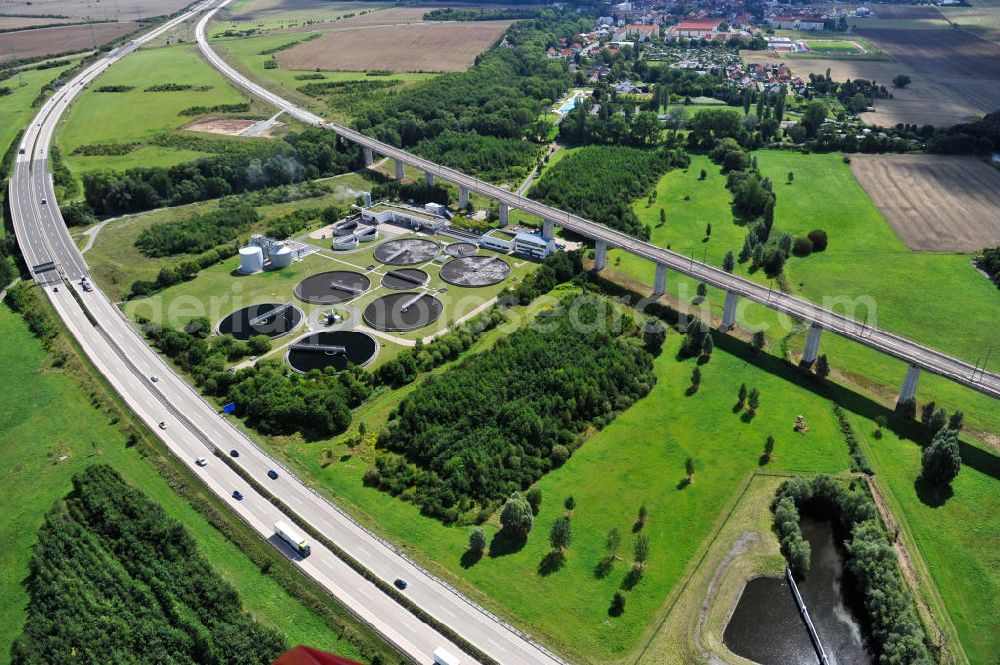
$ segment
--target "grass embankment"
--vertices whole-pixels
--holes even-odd
[[[140,49],[109,68],[90,84],[66,114],[58,140],[69,168],[77,177],[84,172],[108,168],[123,170],[134,167],[168,166],[192,160],[208,154],[192,150],[153,146],[143,146],[124,155],[73,156],[71,152],[83,145],[143,142],[162,132],[172,131],[194,120],[198,116],[181,116],[180,112],[191,107],[245,103],[247,98],[229,85],[226,79],[201,58],[193,44],[177,44],[169,46]],[[146,92],[147,87],[170,83],[209,89],[203,90]],[[103,86],[132,86],[127,92],[98,92]],[[207,138],[212,135],[196,134]]]
[[[28,595],[21,582],[27,577],[30,553],[46,510],[70,490],[70,477],[93,463],[111,464],[124,478],[162,506],[168,514],[182,522],[216,570],[238,590],[246,608],[259,621],[284,633],[291,644],[304,643],[359,658],[358,648],[338,636],[317,611],[294,599],[276,579],[289,574],[312,593],[311,586],[272,548],[257,537],[187,474],[182,465],[143,440],[129,448],[118,420],[122,409],[74,355],[63,368],[51,367],[50,358],[19,317],[3,306],[0,310],[0,361],[5,369],[0,394],[5,407],[0,414],[0,449],[4,471],[4,491],[0,497],[0,537],[6,545],[0,552],[0,663],[9,663],[10,645],[23,628]],[[189,501],[219,517],[230,531],[242,538],[245,546],[237,546],[212,525]],[[265,574],[246,552],[273,562],[270,574]],[[332,601],[316,593],[321,605],[334,606]],[[182,499],[174,489],[184,492],[189,500]],[[158,469],[169,475],[169,483]]]
[[[758,151],[761,171],[772,180],[777,196],[775,227],[801,236],[818,227],[829,233],[829,248],[804,259],[791,257],[784,268],[792,293],[822,304],[829,302],[843,313],[845,301],[858,304],[856,315],[864,319],[870,302],[876,307],[876,325],[973,362],[982,359],[984,341],[993,338],[993,322],[1000,319],[1000,305],[993,286],[975,270],[966,254],[911,252],[894,233],[837,153],[805,155],[778,151]],[[719,169],[704,156],[694,156],[689,170],[669,172],[658,184],[656,201],[648,208],[645,198],[634,205],[638,216],[653,228],[652,242],[719,266],[728,249],[738,255],[747,229],[734,222],[729,206],[731,198]],[[905,364],[829,333],[823,337],[821,352],[828,354],[833,367],[852,383],[872,390],[884,404],[894,400],[905,373]],[[919,399],[934,399],[965,411],[970,425],[983,432],[1000,431],[1000,415],[992,399],[925,373],[918,391]],[[644,286],[653,284],[653,264],[614,250],[609,255],[610,269]],[[766,308],[746,304],[747,327],[763,326],[775,350],[790,328]],[[672,272],[668,278],[668,293],[688,304],[694,299],[697,283]],[[787,339],[789,353],[798,354],[804,348],[805,334],[797,333]],[[748,275],[748,264],[737,265],[736,273],[764,283],[771,283],[762,270]],[[719,317],[725,294],[710,288],[708,302]],[[659,208],[665,208],[667,223],[659,227]],[[706,241],[705,227],[712,223],[712,236]],[[700,169],[706,169],[706,180],[699,180]],[[787,184],[788,172],[794,172],[792,184]]]
[[[775,457],[768,470],[835,473],[849,467],[848,454],[828,402],[741,358],[719,349],[703,370],[702,390],[690,397],[684,396],[695,361],[678,362],[675,357],[681,336],[672,334],[654,366],[658,381],[652,392],[602,431],[594,433],[565,466],[544,476],[537,485],[545,498],[526,547],[509,553],[491,552],[474,564],[465,556],[469,528],[449,528],[419,514],[417,507],[365,486],[360,479],[373,458],[372,437],[408,389],[387,394],[358,410],[353,422],[367,424],[369,440],[352,448],[345,443],[356,431],[327,442],[305,443],[296,436],[265,441],[304,477],[436,571],[564,651],[575,659],[601,662],[631,655],[696,557],[749,472],[758,468],[765,438],[772,433],[777,440]],[[627,608],[621,618],[608,617],[610,598],[620,588],[632,558],[633,526],[643,503],[651,516],[642,532],[649,537],[651,554],[643,578],[628,595]],[[564,514],[563,501],[570,494],[577,500],[572,519],[574,538],[562,569],[546,575],[539,567],[549,550],[547,536],[554,519]],[[763,406],[748,424],[732,409],[741,381],[761,390]],[[624,534],[619,561],[605,578],[594,574],[603,556],[605,537],[612,527]],[[694,483],[683,488],[685,458],[695,458]],[[804,415],[811,429],[806,435],[791,432],[796,415]],[[488,334],[473,350],[478,351],[505,332],[501,329]],[[485,525],[488,541],[496,534],[496,524]],[[528,308],[536,312],[546,305],[540,300]]]
[[[32,102],[39,94],[43,86],[55,80],[74,64],[69,64],[63,67],[42,70],[28,69],[1,82],[0,87],[10,87],[11,93],[0,97],[0,155],[4,154],[17,135],[28,123],[31,117],[37,112],[37,108],[32,107]]]

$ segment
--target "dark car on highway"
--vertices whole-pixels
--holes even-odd
[[[277,479],[278,477],[278,473],[274,470],[272,469],[267,472],[268,477],[272,479]]]
[[[397,578],[394,583],[394,584],[398,589],[403,590],[407,588],[407,583],[404,579],[400,578]]]
[[[229,452],[230,456],[235,458],[238,457],[239,457],[239,452],[236,450],[234,449]]]
[[[234,490],[232,494],[232,497],[237,500],[240,501],[244,498],[243,497],[242,493],[238,490]]]

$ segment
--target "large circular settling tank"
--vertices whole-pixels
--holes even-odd
[[[249,306],[236,311],[225,317],[218,325],[218,332],[223,335],[230,334],[238,340],[245,341],[256,335],[265,335],[272,338],[279,337],[288,333],[297,327],[303,319],[302,311],[290,303],[262,303]]]
[[[365,308],[363,315],[364,321],[370,326],[378,330],[392,332],[403,332],[418,329],[431,323],[439,318],[443,310],[443,304],[435,297],[427,293],[411,292],[389,294],[376,299]]]
[[[375,258],[382,263],[392,265],[413,265],[430,261],[438,254],[439,248],[436,242],[419,238],[404,238],[385,242],[378,246],[374,252]]]
[[[327,271],[305,278],[294,288],[294,293],[297,298],[308,303],[326,305],[342,302],[355,298],[363,293],[369,288],[371,281],[366,275],[353,271]]]
[[[376,340],[372,336],[360,331],[325,331],[308,335],[299,339],[290,346],[286,359],[294,370],[305,373],[315,369],[324,369],[331,366],[338,371],[346,369],[349,364],[363,366],[370,362],[377,353],[378,347]]]
[[[425,271],[414,268],[397,268],[387,272],[382,278],[381,285],[392,290],[406,290],[424,286],[429,282],[429,276]]]
[[[470,242],[460,242],[451,243],[445,246],[444,250],[449,256],[458,257],[465,257],[475,255],[478,250],[478,246],[474,243]]]
[[[440,271],[440,275],[443,280],[454,285],[466,287],[481,287],[499,283],[508,277],[511,271],[510,265],[497,256],[472,256],[461,258],[456,258],[443,265]]]

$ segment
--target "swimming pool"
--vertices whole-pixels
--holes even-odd
[[[577,102],[576,97],[564,103],[559,109],[559,112],[565,114],[572,110],[575,106]]]

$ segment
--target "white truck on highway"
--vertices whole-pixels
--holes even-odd
[[[311,547],[293,528],[283,521],[279,521],[274,524],[275,534],[285,541],[303,558],[308,556],[311,552]]]
[[[459,659],[443,648],[439,647],[434,650],[433,655],[435,665],[460,665]]]

